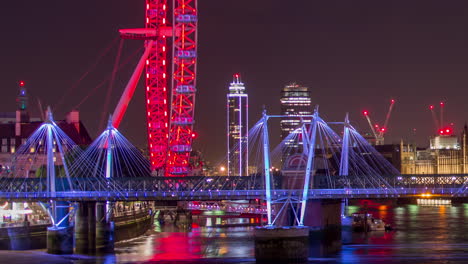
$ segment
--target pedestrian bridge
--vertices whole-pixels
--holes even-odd
[[[52,199],[56,200],[77,201],[105,201],[160,200],[186,201],[219,200],[265,199],[266,192],[262,176],[231,176],[203,177],[195,176],[193,177],[155,177],[133,178],[119,178],[103,180],[97,180],[73,178],[71,182],[65,178],[56,179],[57,192],[48,192],[44,182],[36,178],[3,178],[0,188],[0,199],[13,200],[47,201]],[[348,185],[357,180],[350,176],[344,177],[335,177],[335,188],[327,188],[318,184],[317,188],[309,188],[308,199],[379,198],[411,197],[426,194],[452,197],[466,197],[467,193],[464,184],[468,179],[468,175],[427,175],[421,176],[409,175],[387,176],[386,181],[392,183],[392,188],[356,188],[356,184]],[[271,192],[272,198],[277,199],[288,198],[299,199],[303,193],[303,189],[287,189],[281,188],[284,179],[278,175],[273,181],[276,186]],[[320,183],[321,177],[317,176],[313,183]],[[69,186],[80,186],[79,190],[74,190]]]

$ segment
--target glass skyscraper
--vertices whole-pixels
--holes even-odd
[[[285,86],[281,92],[281,115],[286,116],[286,117],[281,118],[280,124],[281,128],[281,137],[283,141],[290,133],[301,126],[301,116],[304,123],[305,122],[311,122],[311,117],[302,117],[312,115],[311,98],[311,94],[308,88],[295,83],[290,84]],[[296,139],[291,139],[285,143],[283,150],[282,161],[285,162],[288,156],[302,151],[302,143],[298,139],[300,137],[295,137]]]
[[[228,168],[227,173],[230,176],[248,176],[248,96],[245,92],[245,85],[241,82],[239,74],[235,74],[232,82],[229,87],[229,92],[227,96],[227,155]]]

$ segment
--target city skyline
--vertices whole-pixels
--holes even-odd
[[[319,104],[322,116],[328,120],[342,120],[346,112],[350,112],[351,121],[360,131],[368,131],[367,125],[361,114],[362,110],[368,110],[378,119],[383,119],[385,105],[391,97],[398,100],[386,137],[387,143],[398,142],[400,138],[413,141],[412,132],[415,127],[419,145],[429,145],[429,136],[435,133],[428,106],[442,100],[446,102],[446,119],[455,123],[455,133],[459,134],[467,117],[464,87],[468,86],[466,74],[468,54],[463,48],[468,41],[467,35],[459,34],[468,24],[463,15],[468,5],[460,2],[441,5],[435,2],[417,1],[410,3],[395,1],[386,4],[369,1],[367,5],[354,5],[350,3],[326,3],[296,0],[295,5],[283,6],[280,1],[224,3],[206,1],[201,3],[204,15],[200,20],[200,65],[195,128],[198,134],[194,147],[201,150],[207,159],[216,161],[223,153],[224,132],[223,91],[218,88],[226,86],[225,78],[233,72],[241,72],[245,81],[255,88],[250,94],[251,105],[250,124],[254,124],[260,117],[263,104],[270,113],[279,113],[280,90],[286,83],[297,81],[311,88],[314,98],[313,105]],[[113,68],[117,45],[113,47],[102,63],[71,92],[66,92],[76,82],[117,35],[117,28],[142,26],[143,5],[132,5],[125,1],[101,2],[86,1],[70,10],[66,3],[6,3],[1,23],[8,25],[7,32],[9,36],[2,45],[1,57],[4,62],[1,69],[1,84],[4,92],[1,111],[9,111],[15,107],[16,85],[19,80],[25,80],[31,91],[31,108],[35,109],[37,98],[56,109],[57,117],[63,116],[87,96],[92,94],[79,108],[82,118],[94,137],[98,134],[99,121],[94,114],[106,93],[107,84],[91,92]],[[143,90],[141,84],[120,129],[135,145],[145,145]],[[111,112],[130,74],[134,61],[118,74],[107,111]],[[142,42],[125,42],[123,58],[140,48]],[[279,142],[279,131],[272,135],[272,142]],[[88,14],[91,20],[81,15]],[[252,23],[259,20],[266,23]],[[248,4],[249,9],[241,8]]]
[[[3,2],[0,14],[3,37],[0,46],[0,227],[0,257],[7,263],[68,263],[78,261],[98,263],[328,263],[343,264],[468,262],[466,230],[468,217],[468,1],[412,0],[375,1],[319,0],[128,0],[36,1],[28,0]]]

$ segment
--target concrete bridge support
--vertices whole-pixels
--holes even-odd
[[[56,225],[47,228],[47,252],[50,254],[73,254],[73,229],[69,225],[68,212],[69,214],[69,203],[61,201],[57,201],[54,208],[56,215],[55,221],[59,221]]]
[[[96,202],[80,202],[78,206],[77,211],[75,217],[75,252],[78,254],[94,254],[96,249],[96,213],[95,215]]]
[[[47,253],[60,255],[63,254],[73,254],[73,227],[49,227],[47,230]]]
[[[255,242],[255,257],[257,263],[306,263],[309,255],[309,230],[307,226],[297,227],[299,226],[291,227],[257,227],[254,232]]]
[[[310,227],[310,240],[311,256],[320,257],[339,251],[341,248],[341,199],[334,199],[321,200],[317,199],[315,200],[308,200],[304,224]]]
[[[317,199],[312,200],[308,200],[306,206],[303,230],[299,230],[292,226],[294,223],[294,214],[289,206],[287,210],[277,221],[274,228],[263,227],[264,230],[256,229],[255,234],[255,251],[257,261],[264,262],[268,261],[269,256],[276,256],[273,258],[278,260],[281,256],[276,255],[279,254],[288,259],[281,259],[285,262],[291,262],[295,258],[299,264],[302,260],[300,252],[307,252],[307,256],[316,257],[323,257],[341,250],[341,199],[334,200],[330,199],[323,200]],[[307,240],[302,239],[305,231]],[[303,251],[305,246],[308,251]],[[279,204],[275,209],[279,210]],[[273,252],[269,253],[270,248]]]
[[[108,210],[106,202],[80,202],[75,217],[75,252],[78,254],[92,254],[111,253],[114,249],[114,223],[110,221],[110,217],[107,216]]]
[[[105,202],[98,202],[96,205],[96,253],[100,254],[105,253],[110,253],[114,252],[114,245],[115,239],[114,232],[115,228],[114,223],[110,221],[110,217],[108,216],[109,210],[108,206],[109,204]]]

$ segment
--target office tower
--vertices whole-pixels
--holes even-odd
[[[248,175],[248,96],[245,92],[245,85],[241,82],[239,74],[235,74],[232,82],[229,87],[229,92],[227,95],[227,158],[228,166],[227,175],[232,176],[244,176]]]
[[[312,118],[303,116],[309,116],[312,114],[311,99],[310,92],[308,88],[295,83],[290,84],[285,86],[281,92],[281,115],[286,116],[281,118],[280,124],[281,128],[281,137],[283,141],[287,136],[301,125],[301,117],[304,122],[310,122]],[[288,156],[302,151],[302,141],[301,143],[296,136],[296,139],[291,139],[287,142],[285,142],[285,146],[283,149],[282,161],[285,162]]]

